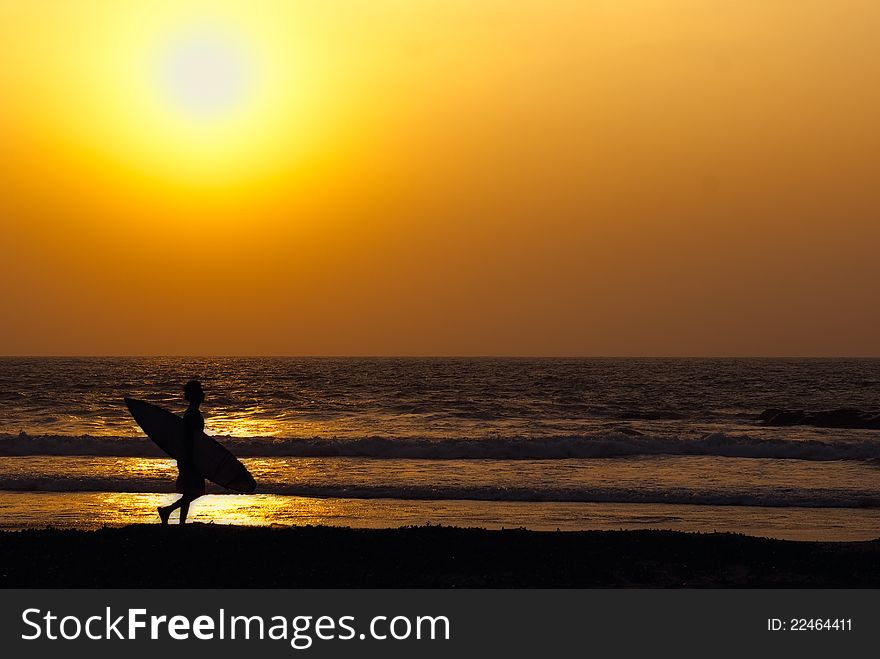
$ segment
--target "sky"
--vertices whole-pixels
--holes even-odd
[[[661,356],[880,356],[880,85],[880,4],[873,0],[366,0],[281,1],[0,0],[0,355],[390,355]]]

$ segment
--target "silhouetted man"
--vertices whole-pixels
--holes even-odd
[[[184,397],[190,404],[183,417],[185,433],[185,448],[183,456],[176,462],[179,472],[176,482],[176,489],[182,496],[175,502],[169,506],[158,506],[158,512],[163,525],[167,525],[169,517],[175,509],[180,508],[180,525],[185,524],[191,502],[205,494],[206,490],[205,480],[195,467],[193,457],[193,449],[196,436],[204,430],[204,419],[199,410],[200,405],[206,398],[199,380],[190,380],[184,387]]]

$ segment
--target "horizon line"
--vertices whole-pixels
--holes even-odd
[[[801,355],[795,354],[765,355],[704,355],[664,354],[652,355],[622,354],[438,354],[195,354],[100,354],[71,353],[69,354],[1,354],[0,359],[140,359],[155,358],[178,359],[322,359],[560,359],[653,359],[657,360],[670,359],[785,359],[880,359],[880,354],[870,355]]]

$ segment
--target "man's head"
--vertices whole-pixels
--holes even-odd
[[[183,389],[185,399],[189,402],[197,405],[202,403],[205,399],[205,395],[200,382],[197,380],[192,380],[187,382]]]

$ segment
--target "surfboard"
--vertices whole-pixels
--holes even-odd
[[[207,479],[226,488],[245,493],[253,492],[256,488],[255,480],[244,466],[233,454],[211,437],[202,432],[194,437],[193,454],[194,467]],[[156,405],[143,401],[126,397],[125,402],[134,419],[149,438],[171,457],[178,460],[185,448],[185,430],[182,418]]]

